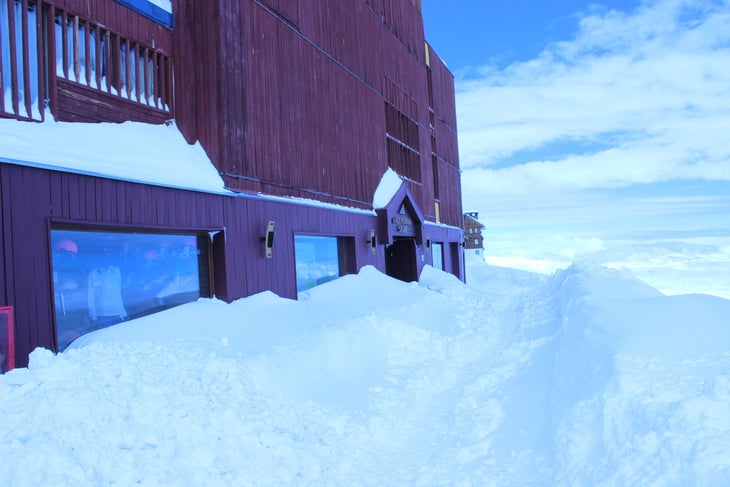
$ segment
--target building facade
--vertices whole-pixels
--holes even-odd
[[[478,212],[466,212],[464,215],[464,248],[475,253],[475,254],[480,255],[484,249],[484,244],[482,231],[485,227],[478,219]]]
[[[424,265],[433,265],[463,279],[462,219],[453,76],[425,40],[419,0],[0,0],[0,117],[15,124],[125,122],[174,125],[188,144],[200,145],[223,183],[219,192],[78,169],[62,163],[13,156],[0,147],[0,304],[13,324],[12,347],[15,366],[26,366],[30,351],[39,346],[60,352],[80,334],[203,297],[215,297],[229,301],[266,290],[294,299],[303,290],[371,265],[400,280],[416,280]],[[374,195],[388,175],[397,174],[398,183],[384,202],[376,203]]]

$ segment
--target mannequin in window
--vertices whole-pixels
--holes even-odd
[[[117,323],[126,319],[127,314],[123,301],[121,289],[121,273],[120,269],[112,264],[105,266],[100,266],[95,268],[89,273],[88,280],[88,305],[89,315],[96,328],[102,328]]]

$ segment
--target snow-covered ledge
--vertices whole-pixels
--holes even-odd
[[[41,123],[20,122],[13,120],[0,119],[0,162],[15,164],[141,183],[198,191],[229,194],[222,179],[200,144],[189,145],[175,125],[154,125],[137,122],[111,123],[71,123],[48,121]]]

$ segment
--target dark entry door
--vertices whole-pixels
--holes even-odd
[[[392,277],[407,282],[417,281],[418,277],[417,272],[416,247],[415,239],[411,238],[406,238],[402,239],[395,239],[392,245],[388,246],[386,250],[386,274]]]

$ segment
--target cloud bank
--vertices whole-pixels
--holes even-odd
[[[582,15],[574,39],[551,44],[534,60],[516,63],[501,71],[486,67],[467,73],[457,73],[457,100],[461,161],[464,172],[465,199],[477,194],[508,195],[614,188],[676,180],[730,181],[730,3],[723,0],[666,0],[645,2],[633,12],[595,9]]]

